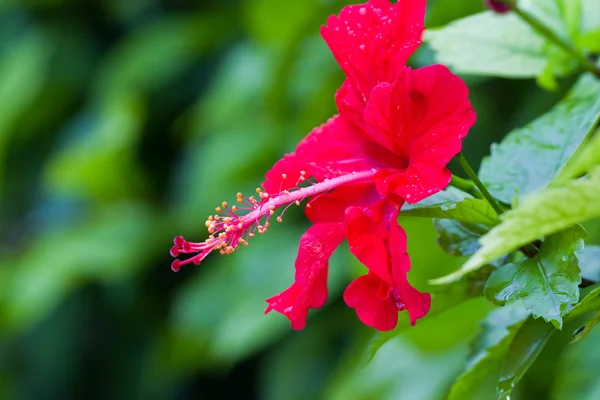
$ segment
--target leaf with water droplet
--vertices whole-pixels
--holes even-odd
[[[578,286],[581,280],[575,249],[585,235],[585,231],[578,225],[567,230],[548,237],[536,257],[505,265],[497,270],[490,276],[485,288],[485,295],[490,301],[500,304],[514,300],[520,300],[525,308],[531,312],[535,318],[542,317],[545,321],[549,321],[558,329],[562,328],[562,318],[566,313],[571,305],[577,302],[579,297]]]
[[[487,376],[494,374],[499,377],[501,364],[517,331],[523,324],[530,314],[519,305],[514,303],[492,311],[482,323],[481,329],[470,345],[470,352],[464,372],[458,378],[450,390],[448,400],[462,400],[470,398],[477,398],[472,395],[477,392]]]
[[[521,327],[516,334],[509,348],[502,367],[500,380],[497,387],[497,394],[499,399],[510,399],[512,392],[516,385],[528,370],[545,346],[552,334],[556,331],[552,325],[547,323],[542,320],[529,318]]]
[[[503,214],[503,223],[495,227],[480,239],[481,247],[460,270],[443,278],[438,282],[451,281],[485,264],[536,240],[568,228],[591,219],[600,217],[600,207],[598,207],[598,198],[600,198],[600,166],[596,166],[586,177],[570,181],[562,187],[550,187],[524,198],[518,207]]]
[[[580,176],[586,173],[595,166],[600,164],[600,130],[597,130],[587,144],[579,149],[560,172],[552,184],[561,184],[566,182],[570,179]]]
[[[587,337],[593,327],[600,323],[600,312],[598,312],[589,320],[581,327],[581,329],[576,330],[570,343],[575,343]]]
[[[582,252],[578,256],[579,261],[579,265],[581,269],[582,278],[586,279],[593,282],[600,282],[600,246],[596,245],[586,245]]]
[[[439,235],[437,242],[444,251],[455,256],[464,256],[473,254],[479,247],[478,239],[489,230],[485,225],[446,219],[434,219],[434,226]]]
[[[520,196],[543,188],[552,182],[592,131],[600,119],[600,81],[590,74],[582,76],[567,96],[551,110],[528,125],[510,132],[501,143],[492,146],[491,155],[483,159],[479,176],[494,197],[510,205],[516,188]]]
[[[454,188],[449,188],[423,201],[413,205],[408,205],[402,208],[401,216],[411,216],[433,218],[456,220],[476,224],[481,224],[489,226],[496,226],[500,221],[497,214],[487,201],[473,198],[468,194]]]

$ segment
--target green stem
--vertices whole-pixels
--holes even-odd
[[[479,191],[492,207],[498,215],[502,214],[505,210],[491,195],[485,186],[480,180],[464,156],[462,152],[457,155],[457,157],[459,162],[462,168],[472,181]]]
[[[520,18],[543,36],[571,55],[580,65],[583,69],[594,74],[595,75],[600,78],[600,71],[590,59],[583,54],[571,43],[563,39],[533,16],[520,9],[514,4],[507,3]]]
[[[502,214],[505,210],[492,196],[489,192],[485,186],[478,177],[464,156],[461,151],[457,156],[459,162],[461,166],[465,172],[477,187],[483,196],[488,202],[496,212],[498,215]],[[527,257],[532,258],[537,254],[539,250],[532,244],[528,244],[520,248],[520,249]]]
[[[477,189],[476,185],[472,181],[468,180],[452,175],[452,179],[450,185],[470,194],[476,198],[482,199],[483,197]]]

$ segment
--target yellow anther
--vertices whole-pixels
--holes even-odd
[[[257,189],[255,190],[257,194],[261,193],[263,191],[259,188],[255,188]]]
[[[305,179],[305,177],[304,176],[300,176],[299,179],[300,181],[304,181]]]
[[[238,223],[237,228],[241,230],[243,227],[243,223],[239,222],[241,223]]]
[[[222,211],[221,207],[216,207],[215,210],[217,212],[221,212]]]
[[[236,196],[237,197],[243,197],[243,196],[242,192],[238,192]]]
[[[227,202],[224,201],[224,203],[223,201],[221,207],[225,208],[226,206],[227,208]]]
[[[237,207],[235,206],[236,205],[232,206],[232,211],[235,212],[237,211]]]
[[[287,179],[287,176],[284,172],[282,175],[282,179]]]
[[[282,221],[282,220],[281,216],[278,216],[277,218],[277,222],[281,223]]]
[[[300,170],[300,173],[303,177],[306,173],[306,172],[302,170],[301,172]]]
[[[300,205],[300,201],[298,200],[295,201],[296,206],[299,206]]]
[[[225,255],[226,254],[224,249],[221,249],[220,252],[221,255]]]
[[[306,203],[306,208],[311,208],[312,207],[310,203],[308,203],[307,205]]]
[[[274,215],[274,210],[270,210],[269,213],[271,216]]]

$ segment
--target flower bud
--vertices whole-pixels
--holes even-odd
[[[484,3],[487,8],[497,13],[503,14],[508,12],[512,9],[510,8],[515,5],[515,0],[484,0]]]

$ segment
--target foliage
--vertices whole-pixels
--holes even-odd
[[[343,245],[331,259],[330,299],[301,332],[292,331],[283,316],[262,314],[266,299],[290,283],[299,239],[307,224],[299,210],[287,210],[286,222],[235,255],[209,258],[200,268],[171,273],[167,248],[178,233],[203,239],[205,214],[222,201],[259,186],[265,171],[309,131],[335,112],[333,94],[344,78],[317,32],[328,16],[339,11],[348,1],[213,0],[200,2],[163,0],[82,2],[13,0],[0,3],[0,235],[0,398],[56,398],[94,396],[105,398],[172,398],[481,399],[514,396],[519,398],[598,399],[600,280],[600,80],[588,66],[600,52],[600,3],[595,0],[519,0],[520,9],[556,36],[550,37],[514,12],[500,15],[485,11],[481,0],[429,0],[425,44],[409,62],[414,67],[441,61],[466,80],[478,121],[464,142],[463,152],[471,162],[482,159],[478,177],[494,199],[491,203],[471,177],[419,203],[403,207],[399,220],[407,232],[411,283],[432,293],[432,309],[414,328],[403,313],[395,330],[382,333],[364,329],[341,300],[342,289],[364,270]],[[450,164],[452,172],[466,179],[458,165]]]

